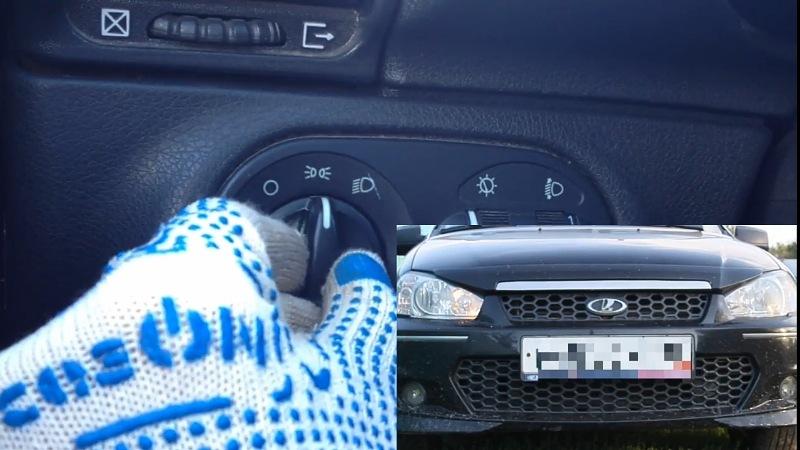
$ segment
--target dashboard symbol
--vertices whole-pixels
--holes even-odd
[[[552,180],[553,179],[548,177],[545,185],[545,189],[544,193],[547,200],[550,200],[557,197],[561,196],[564,192],[564,188],[562,184],[556,181]]]
[[[101,35],[105,37],[128,37],[130,30],[130,10],[119,9],[101,8]]]
[[[495,188],[499,186],[495,182],[495,178],[491,177],[487,174],[478,178],[478,183],[475,185],[478,187],[478,191],[479,195],[483,195],[487,197],[495,194]]]
[[[377,197],[380,199],[380,196],[378,191],[374,179],[368,174],[362,177],[353,179],[352,184],[352,195],[363,194],[367,194],[374,191]]]
[[[302,47],[307,49],[324,50],[327,44],[335,38],[334,34],[327,30],[328,24],[323,22],[304,22],[303,26]]]
[[[264,193],[268,196],[273,196],[277,194],[279,190],[279,183],[273,179],[269,179],[263,184],[262,189]]]
[[[327,167],[317,168],[310,166],[306,165],[304,173],[306,179],[319,178],[323,180],[329,180],[332,174],[331,167]]]

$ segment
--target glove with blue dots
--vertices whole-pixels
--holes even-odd
[[[396,331],[395,296],[380,259],[365,251],[350,251],[335,261],[323,290],[323,318],[311,303],[282,293],[302,284],[307,253],[301,234],[245,205],[223,199],[205,199],[186,208],[166,224],[148,244],[113,258],[98,285],[43,328],[0,354],[0,449],[257,449],[261,448],[390,450],[396,447]]]

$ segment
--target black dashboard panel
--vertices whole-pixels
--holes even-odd
[[[505,0],[502,7],[487,7],[487,2],[479,0],[403,1],[388,43],[383,70],[387,83],[396,86],[415,86],[605,99],[630,102],[666,104],[777,115],[791,115],[796,108],[796,39],[791,30],[792,18],[796,18],[796,1],[738,2],[762,13],[756,17],[734,7],[726,0],[613,0],[582,2],[556,2],[548,0]],[[770,14],[773,20],[757,20]],[[776,37],[771,31],[776,30],[784,33]]]
[[[685,113],[677,117],[648,109],[595,107],[581,104],[440,96],[386,95],[379,91],[305,90],[240,86],[224,89],[200,82],[109,79],[64,78],[19,71],[11,74],[10,128],[4,178],[9,210],[15,212],[7,220],[8,284],[9,298],[25,298],[25,303],[9,302],[8,310],[19,325],[39,323],[92,285],[105,261],[116,252],[147,240],[162,220],[198,197],[216,194],[240,164],[274,142],[305,135],[389,136],[479,142],[495,145],[543,149],[592,178],[616,223],[735,222],[744,210],[756,172],[741,173],[740,167],[757,167],[772,137],[760,120]],[[400,149],[383,155],[388,163],[408,157]],[[454,193],[464,181],[460,181],[444,188]],[[450,160],[436,162],[446,172]],[[498,163],[507,159],[498,149]]]
[[[305,1],[277,2],[257,0],[194,0],[190,1],[134,0],[29,0],[14,3],[14,19],[10,24],[17,48],[25,57],[51,64],[77,64],[129,71],[138,69],[249,75],[320,78],[348,83],[374,81],[377,77],[383,39],[396,7],[396,0],[330,1]],[[211,20],[223,37],[214,40],[214,32],[200,30],[197,21],[178,21],[176,34],[186,39],[168,39],[156,32],[156,19],[170,16]],[[270,22],[280,28],[282,39],[269,45],[252,34],[268,32],[254,27],[258,22]]]
[[[316,195],[327,195],[352,204],[375,221],[384,225],[384,234],[392,235],[396,224],[411,223],[440,223],[451,214],[465,210],[488,210],[512,212],[560,211],[577,223],[607,224],[612,220],[599,191],[582,174],[568,164],[540,150],[491,146],[440,140],[417,140],[392,138],[311,138],[293,140],[268,148],[244,164],[225,185],[222,194],[257,204],[262,210],[270,212],[297,198]],[[440,163],[449,160],[445,167]]]
[[[739,12],[722,0],[661,2],[639,0],[568,3],[510,1],[503,9],[488,1],[291,1],[232,0],[228,2],[27,0],[6,3],[8,41],[4,52],[2,182],[5,228],[5,299],[0,315],[0,346],[10,343],[60,311],[94,283],[111,255],[147,241],[161,221],[198,197],[219,194],[232,175],[259,154],[268,159],[306,152],[333,153],[350,158],[389,180],[402,206],[395,220],[427,223],[461,210],[506,210],[525,203],[509,196],[505,205],[489,204],[490,178],[499,188],[557,198],[568,183],[539,171],[534,181],[520,174],[550,166],[603,207],[589,215],[559,207],[566,214],[537,216],[537,220],[562,220],[574,212],[585,222],[635,224],[696,223],[741,223],[742,218],[769,216],[751,205],[776,205],[781,223],[796,223],[796,194],[782,187],[796,181],[796,172],[782,175],[776,186],[770,167],[784,168],[796,146],[776,146],[794,126],[796,61],[773,38],[741,24]],[[147,33],[152,20],[167,13],[225,20],[274,20],[283,25],[287,47],[248,47],[155,39]],[[349,38],[343,51],[303,48],[303,22],[325,22],[324,11],[359,19],[341,26]],[[102,9],[147,9],[146,21],[129,16],[137,42],[119,42],[123,37],[89,35],[102,31]],[[344,188],[368,190],[368,183],[353,175]],[[306,143],[322,138],[336,141],[335,148]]]
[[[269,147],[243,163],[225,183],[219,194],[255,205],[263,211],[280,217],[293,216],[302,210],[302,223],[313,223],[320,215],[336,222],[357,216],[362,229],[320,232],[323,240],[344,240],[353,235],[376,234],[374,245],[387,263],[390,273],[394,273],[395,248],[394,235],[397,224],[452,222],[463,216],[463,225],[538,224],[546,225],[607,224],[613,221],[600,192],[574,167],[541,150],[492,146],[452,141],[379,138],[318,137],[293,139]],[[311,237],[312,248],[331,246]],[[332,204],[342,211],[353,211],[345,214],[331,214]],[[319,198],[320,207],[313,206],[314,198]],[[333,255],[321,259],[333,261]],[[446,168],[440,163],[448,160]]]

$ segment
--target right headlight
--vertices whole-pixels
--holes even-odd
[[[760,317],[776,317],[796,313],[797,303],[796,283],[790,274],[781,270],[766,273],[731,292],[724,297],[724,303],[718,314],[718,320],[722,322],[741,317],[755,318]]]
[[[482,305],[483,299],[469,291],[449,284],[433,276],[415,272],[407,272],[398,280],[397,293],[397,304],[398,314],[406,315],[419,318],[446,319],[474,319],[478,314]]]

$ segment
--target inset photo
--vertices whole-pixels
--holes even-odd
[[[402,449],[764,449],[797,449],[797,335],[796,226],[740,225],[568,226],[401,225],[397,227],[398,399],[398,446]]]

